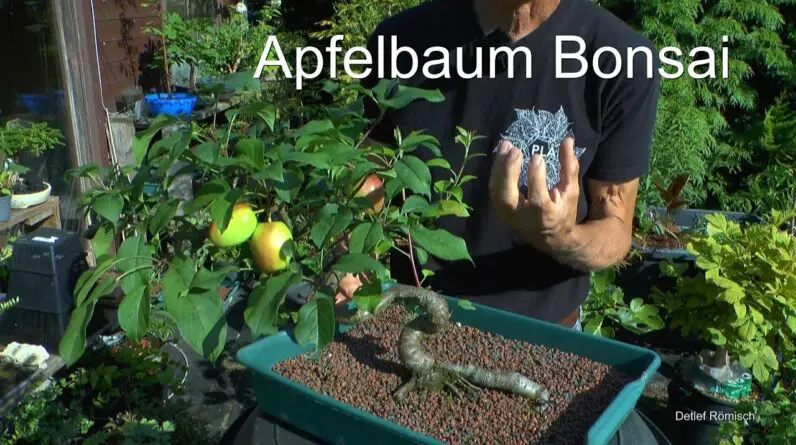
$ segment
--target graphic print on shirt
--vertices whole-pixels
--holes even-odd
[[[520,190],[527,190],[527,180],[528,166],[531,156],[538,154],[542,155],[546,164],[548,190],[557,185],[560,179],[559,149],[561,144],[568,135],[574,137],[570,129],[570,124],[562,106],[561,106],[555,114],[544,110],[515,109],[517,116],[516,121],[510,125],[506,133],[501,137],[509,141],[523,153],[523,161],[519,183]],[[586,147],[575,147],[575,155],[578,160],[585,151]]]

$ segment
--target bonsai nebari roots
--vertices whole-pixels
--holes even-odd
[[[549,393],[541,385],[518,373],[486,370],[470,365],[440,363],[424,348],[422,343],[425,336],[435,335],[443,331],[450,317],[447,301],[440,295],[432,291],[416,287],[399,285],[384,292],[381,300],[375,311],[377,315],[393,304],[397,300],[415,300],[425,313],[407,323],[402,330],[399,345],[399,359],[412,373],[412,378],[395,392],[396,400],[403,400],[412,391],[418,389],[435,391],[448,390],[458,396],[464,395],[472,399],[480,387],[499,390],[524,396],[536,403],[539,408],[543,408],[549,400]]]

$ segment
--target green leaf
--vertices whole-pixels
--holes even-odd
[[[108,253],[115,237],[115,230],[114,226],[106,223],[107,224],[101,224],[91,240],[91,243],[94,251],[95,257],[102,257]]]
[[[115,225],[118,223],[124,204],[124,200],[117,190],[102,195],[96,199],[93,204],[92,209],[98,214]]]
[[[746,317],[747,313],[747,307],[745,304],[739,303],[733,303],[733,308],[738,319],[742,319]]]
[[[172,300],[176,301],[188,292],[196,275],[196,268],[192,259],[179,256],[173,259],[167,271],[163,277],[162,289],[164,296],[164,300]]]
[[[426,147],[433,151],[439,151],[439,143],[436,138],[430,135],[417,132],[413,132],[401,140],[401,144],[399,148],[405,152],[409,152],[418,147]]]
[[[371,250],[377,246],[379,242],[383,240],[385,236],[381,224],[364,222],[360,224],[352,230],[349,242],[349,253],[370,253]]]
[[[149,128],[138,133],[133,139],[133,143],[132,150],[136,164],[141,165],[145,159],[151,141],[158,132],[167,127],[182,122],[175,117],[164,115],[160,115],[154,118]]]
[[[311,238],[314,244],[319,248],[323,247],[327,241],[345,231],[349,225],[353,222],[353,213],[348,208],[342,208],[332,214],[326,215],[316,222],[311,229]]]
[[[451,167],[448,161],[442,158],[435,158],[428,161],[427,164],[428,168],[434,167],[441,168],[449,170],[451,169]]]
[[[220,154],[220,147],[218,142],[211,141],[205,142],[196,146],[193,150],[194,155],[201,161],[208,164],[214,165],[219,158]]]
[[[381,104],[385,105],[390,108],[400,109],[405,107],[416,100],[423,100],[434,103],[442,102],[445,98],[439,90],[429,90],[399,85],[395,93],[388,99],[381,100]]]
[[[121,287],[125,294],[134,292],[138,289],[147,285],[151,279],[152,271],[153,257],[155,249],[147,243],[143,236],[134,236],[126,239],[119,248],[117,268],[123,275],[120,282]]]
[[[265,150],[265,146],[264,142],[258,139],[247,138],[238,141],[235,147],[235,150],[238,155],[249,161],[251,166],[256,169],[263,169],[265,165],[265,159],[264,154]]]
[[[301,282],[301,275],[290,272],[286,272],[280,275],[269,278],[264,286],[258,286],[250,293],[248,305],[244,312],[244,319],[252,334],[256,338],[275,334],[278,330],[279,310],[284,300],[285,295],[290,287]]]
[[[97,283],[97,284],[91,291],[87,299],[87,302],[96,302],[103,297],[112,293],[116,288],[116,280],[113,278],[107,278]]]
[[[274,161],[268,166],[263,168],[258,172],[252,176],[252,179],[257,180],[270,180],[280,182],[284,180],[283,172],[284,168],[282,161]]]
[[[93,315],[95,306],[95,302],[87,302],[74,308],[70,315],[70,319],[64,334],[59,343],[59,355],[69,367],[78,361],[85,351],[86,341],[86,329]]]
[[[363,284],[354,294],[353,299],[359,311],[370,314],[373,314],[381,300],[382,288],[381,282],[377,281],[378,282]]]
[[[186,214],[191,214],[206,207],[231,190],[232,189],[225,179],[215,179],[206,184],[199,189],[193,200],[187,203],[184,208]]]
[[[331,167],[331,160],[328,154],[324,153],[310,153],[293,151],[288,153],[284,156],[284,160],[310,165],[318,169],[326,170]]]
[[[334,340],[335,324],[334,304],[330,298],[319,296],[302,306],[299,312],[299,320],[295,330],[295,335],[298,343],[302,346],[314,345],[317,350],[321,350]]]
[[[464,204],[457,201],[449,200],[441,200],[426,208],[423,212],[423,216],[429,218],[438,218],[446,216],[466,217],[470,216],[469,212]]]
[[[779,368],[779,362],[775,353],[773,349],[769,346],[765,345],[760,351],[759,355],[762,359],[764,363],[768,368],[775,369]]]
[[[726,345],[727,341],[726,338],[722,332],[716,328],[708,327],[706,330],[709,335],[710,335],[712,343],[718,346]]]
[[[429,206],[428,202],[425,198],[416,195],[412,195],[407,198],[402,207],[401,213],[406,214],[417,212],[422,212],[426,210]]]
[[[291,168],[285,168],[283,172],[283,180],[279,181],[274,184],[275,192],[280,199],[286,203],[291,203],[294,196],[296,196],[304,181],[304,176],[302,172],[294,166]]]
[[[465,241],[461,238],[453,235],[443,229],[432,230],[419,225],[410,228],[414,243],[426,250],[432,255],[440,259],[448,261],[468,260],[472,262]]]
[[[210,214],[213,220],[218,226],[220,231],[223,233],[226,229],[232,216],[234,208],[243,193],[243,189],[236,189],[228,192],[215,200],[210,208]]]
[[[385,266],[378,261],[368,255],[352,253],[341,257],[333,267],[333,269],[343,272],[354,274],[362,273],[369,270],[374,272],[381,277],[388,273]]]
[[[583,329],[585,333],[599,336],[601,333],[601,329],[604,318],[602,315],[597,315],[586,323]]]
[[[227,326],[224,314],[223,303],[219,297],[216,289],[211,290],[204,293],[190,293],[175,298],[173,292],[165,293],[165,281],[164,284],[164,297],[167,312],[174,317],[182,336],[195,351],[211,362],[215,362],[223,351],[225,345],[227,333]]]
[[[149,221],[149,231],[153,234],[157,234],[166,229],[176,214],[179,205],[179,201],[175,199],[171,199],[157,205],[155,212],[151,219]]]
[[[292,137],[298,138],[302,136],[314,134],[325,133],[329,131],[334,130],[334,124],[329,120],[314,120],[309,122],[302,127],[291,133]]]
[[[141,339],[148,331],[150,323],[151,304],[148,286],[144,286],[129,293],[126,293],[118,309],[118,320],[121,327],[129,337],[137,341]]]
[[[459,300],[457,304],[457,306],[463,309],[471,311],[476,310],[475,306],[468,300]]]
[[[414,192],[423,195],[430,196],[431,190],[431,182],[432,178],[428,166],[419,158],[412,156],[406,156],[396,161],[394,168],[398,178],[404,185]]]

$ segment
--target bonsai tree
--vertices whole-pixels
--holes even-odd
[[[779,368],[778,351],[785,362],[793,359],[796,334],[796,237],[780,230],[786,218],[786,214],[774,212],[767,224],[741,226],[720,214],[708,216],[707,234],[691,238],[687,249],[696,256],[696,266],[702,272],[693,277],[684,275],[684,267],[678,267],[671,263],[664,263],[662,268],[667,275],[677,278],[677,287],[672,291],[658,296],[666,309],[673,328],[679,328],[684,335],[697,334],[717,348],[713,365],[717,367],[727,366],[732,360],[739,360],[741,365],[751,370],[757,382],[766,383]]]
[[[430,255],[447,261],[472,261],[463,240],[433,225],[442,216],[468,217],[470,209],[462,202],[462,185],[474,179],[442,160],[437,140],[423,133],[395,134],[395,147],[363,146],[370,120],[363,116],[362,99],[342,108],[328,108],[325,119],[314,120],[296,129],[275,133],[274,107],[260,102],[226,112],[229,123],[207,136],[194,125],[179,127],[156,142],[153,137],[175,122],[168,117],[157,118],[152,127],[135,138],[134,151],[138,164],[132,170],[112,173],[113,183],[103,182],[97,166],[85,166],[72,175],[97,180],[98,187],[86,195],[85,209],[98,215],[100,240],[123,237],[117,255],[100,255],[95,269],[83,273],[75,289],[76,305],[60,347],[61,356],[72,364],[84,353],[86,327],[98,299],[120,286],[124,296],[117,315],[123,330],[134,339],[147,334],[153,310],[163,311],[175,320],[181,335],[199,353],[213,362],[222,354],[227,335],[225,316],[216,286],[226,273],[234,269],[247,275],[251,290],[244,318],[255,338],[275,334],[283,327],[294,325],[296,341],[319,352],[335,339],[336,319],[332,298],[343,275],[356,273],[367,283],[354,296],[359,310],[354,320],[366,320],[396,300],[416,299],[427,313],[406,327],[404,362],[416,378],[395,396],[401,397],[414,388],[448,388],[456,392],[469,392],[473,385],[504,388],[534,399],[545,399],[547,393],[539,385],[518,374],[486,371],[466,364],[439,364],[423,350],[419,337],[439,332],[449,316],[445,299],[419,286],[431,272],[421,269]],[[151,171],[168,172],[176,159],[188,162],[201,184],[193,200],[143,198],[142,187]],[[400,108],[416,100],[442,101],[441,94],[382,81],[371,90],[348,86],[377,103],[381,109]],[[388,286],[392,281],[383,262],[388,251],[407,256],[415,266],[415,286]],[[288,289],[303,283],[311,287],[312,298],[294,313],[283,304]],[[238,254],[234,266],[218,267],[198,252],[206,251],[210,249],[233,249]],[[465,162],[477,156],[468,152],[476,136],[460,128],[456,139],[463,148]],[[150,297],[153,286],[162,286],[163,303],[153,306]],[[431,167],[448,171],[448,178],[432,184]],[[426,164],[415,154],[424,149],[436,157]],[[330,84],[327,92],[348,95]],[[164,186],[174,177],[164,174]],[[108,278],[111,269],[120,274]]]
[[[43,190],[44,186],[41,182],[41,171],[34,177],[27,175],[28,169],[21,165],[14,163],[22,155],[28,153],[34,156],[39,157],[58,146],[63,145],[65,139],[63,133],[58,129],[50,127],[46,122],[36,123],[28,122],[15,119],[6,123],[5,127],[0,128],[0,195],[7,196],[13,193],[15,187],[23,187],[25,192],[33,192]]]

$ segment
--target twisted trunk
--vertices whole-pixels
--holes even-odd
[[[479,387],[498,390],[520,395],[534,401],[541,409],[549,400],[549,393],[543,386],[518,373],[512,372],[490,371],[467,364],[458,364],[440,363],[423,347],[424,337],[438,334],[444,330],[450,318],[450,314],[447,302],[443,297],[433,291],[411,286],[399,285],[385,292],[375,312],[377,316],[397,300],[415,300],[425,313],[405,325],[400,335],[399,352],[400,361],[412,372],[412,378],[397,391],[395,395],[398,400],[403,400],[412,390],[419,389],[437,391],[447,389],[457,395],[474,396]]]

